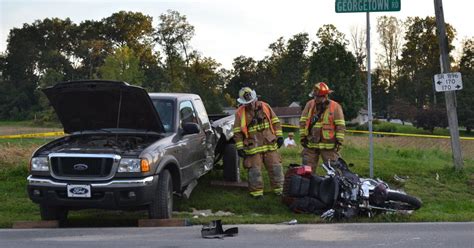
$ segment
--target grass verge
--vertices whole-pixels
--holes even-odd
[[[394,187],[403,189],[408,193],[422,199],[424,206],[410,216],[394,215],[382,215],[371,219],[363,218],[352,219],[351,222],[370,222],[459,221],[474,221],[474,160],[466,158],[463,171],[457,172],[453,169],[450,154],[434,149],[418,150],[393,146],[385,146],[381,143],[375,145],[374,174]],[[211,186],[211,181],[222,179],[222,170],[213,170],[199,180],[199,184],[188,200],[175,198],[175,216],[190,219],[193,224],[202,224],[214,219],[222,219],[225,224],[248,223],[278,223],[295,219],[300,223],[318,223],[323,222],[318,216],[307,214],[294,214],[270,192],[267,174],[264,171],[265,189],[265,199],[255,200],[249,197],[246,189]],[[0,161],[0,227],[11,227],[13,222],[23,220],[40,220],[38,206],[29,201],[26,190],[26,180],[29,157],[34,149],[48,140],[40,139],[26,139],[21,141],[15,140],[0,140],[0,149],[4,156]],[[144,211],[132,212],[93,210],[71,211],[67,226],[135,226],[138,219],[148,217]],[[357,165],[351,169],[362,176],[368,176],[368,149],[350,142],[351,136],[348,136],[348,144],[341,153],[347,161]],[[300,162],[300,149],[283,149],[279,150],[282,155],[284,166]],[[229,216],[205,216],[192,213],[193,209],[202,210],[225,211],[233,214]],[[393,179],[395,175],[409,177],[403,185]],[[246,170],[242,170],[242,179],[246,181],[247,175]],[[318,168],[318,174],[323,174],[322,168]]]

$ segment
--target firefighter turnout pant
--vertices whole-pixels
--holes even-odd
[[[270,151],[259,153],[252,155],[248,155],[244,160],[244,166],[248,171],[248,186],[250,195],[254,197],[262,196],[264,187],[263,179],[262,174],[262,169],[265,165],[270,179],[271,187],[276,195],[281,195],[283,188],[283,175],[281,159],[280,154],[276,151]]]
[[[316,170],[319,164],[319,157],[321,156],[323,160],[323,162],[327,162],[329,160],[337,160],[339,157],[339,155],[336,149],[337,148],[329,149],[324,149],[308,148],[304,148],[302,154],[302,159],[303,165],[307,165],[312,167],[313,174],[316,174]]]

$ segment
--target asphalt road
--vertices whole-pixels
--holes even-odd
[[[440,247],[474,247],[474,222],[467,223],[375,223],[353,224],[285,225],[236,225],[239,229],[239,235],[235,237],[227,237],[223,239],[204,239],[200,237],[201,226],[181,227],[143,228],[72,228],[50,229],[0,229],[0,248],[53,247],[69,248],[82,247],[94,248],[99,247],[113,248],[122,247],[132,248],[145,247],[203,247],[207,248],[216,247],[273,247],[347,247],[409,247],[427,247],[431,248]],[[233,226],[224,225],[224,230]]]

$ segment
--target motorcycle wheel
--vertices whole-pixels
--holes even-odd
[[[388,192],[387,198],[386,202],[388,203],[389,207],[394,209],[401,210],[416,210],[420,208],[422,204],[420,200],[415,197],[401,193],[397,192]]]

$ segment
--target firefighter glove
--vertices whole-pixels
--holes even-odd
[[[283,144],[284,142],[283,137],[279,137],[277,139],[277,143],[279,149]]]
[[[246,155],[243,149],[239,149],[238,151],[237,149],[238,156],[244,158],[246,157]]]

